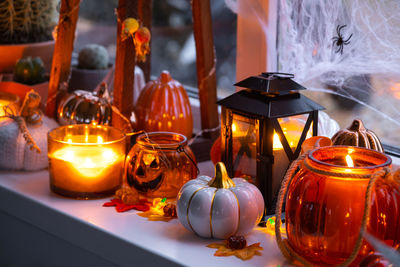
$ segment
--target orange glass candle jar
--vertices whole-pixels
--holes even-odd
[[[382,153],[372,150],[362,148],[342,146],[333,146],[319,148],[310,152],[304,160],[301,169],[294,177],[289,186],[286,204],[286,226],[288,242],[292,249],[307,260],[314,264],[332,266],[344,262],[350,255],[354,247],[360,231],[364,208],[366,191],[371,175],[385,167],[391,167],[391,159]],[[389,245],[395,247],[400,244],[400,233],[398,226],[400,215],[400,184],[392,179],[385,179],[378,178],[372,190],[370,215],[367,226],[367,231],[379,238]],[[357,258],[352,264],[355,264],[372,249],[364,240]]]
[[[127,155],[126,162],[126,175],[127,183],[144,195],[151,198],[158,197],[176,197],[181,187],[188,181],[196,177],[197,173],[195,158],[193,153],[187,145],[187,140],[185,136],[181,134],[168,132],[153,132],[151,133],[145,133],[137,137],[136,143]]]
[[[123,168],[125,156],[125,135],[117,129],[109,126],[93,125],[70,125],[57,128],[49,132],[48,137],[48,151],[49,163],[50,185],[52,191],[65,196],[85,199],[103,197],[113,194],[120,185],[122,180]]]

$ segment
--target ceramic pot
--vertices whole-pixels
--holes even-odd
[[[33,58],[36,57],[40,57],[44,63],[46,71],[50,72],[53,54],[55,42],[56,41],[53,40],[49,41],[35,43],[17,44],[6,44],[0,45],[0,53],[1,57],[0,64],[0,73],[13,73],[16,62],[21,58],[27,57],[29,56]]]
[[[103,80],[111,69],[113,65],[109,63],[109,67],[106,69],[81,69],[76,67],[78,66],[73,66],[71,70],[71,77],[69,81],[69,85],[68,90],[70,92],[77,90],[83,90],[92,92]]]

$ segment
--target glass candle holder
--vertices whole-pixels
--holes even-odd
[[[127,155],[126,162],[126,173],[127,183],[144,195],[151,198],[158,197],[176,197],[181,187],[188,181],[196,177],[197,173],[195,158],[193,153],[187,145],[187,140],[185,136],[181,134],[168,132],[154,132],[142,134],[136,138],[136,143]]]
[[[110,126],[96,125],[70,125],[60,127],[53,130],[48,133],[48,153],[49,163],[50,185],[52,191],[65,196],[84,199],[105,197],[113,194],[119,187],[122,180],[123,168],[125,156],[125,135],[119,130]]]
[[[19,104],[20,100],[18,96],[10,93],[4,92],[0,92],[0,117],[5,116],[6,114],[6,112],[11,114],[16,116],[19,110]],[[5,109],[6,107],[6,111]]]
[[[286,204],[286,227],[289,244],[294,250],[306,259],[316,265],[333,266],[341,263],[349,257],[354,247],[360,231],[364,208],[365,196],[370,176],[385,167],[390,167],[392,159],[384,154],[373,150],[355,147],[340,146],[320,147],[310,152],[305,159],[300,171],[295,175],[289,186]],[[367,226],[367,231],[382,240],[387,244],[395,247],[400,244],[400,231],[398,231],[398,221],[400,209],[400,198],[395,196],[400,194],[400,184],[390,179],[377,179],[372,193],[370,215]],[[364,239],[357,258],[352,264],[355,264],[372,249]]]

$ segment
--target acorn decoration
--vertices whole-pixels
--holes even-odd
[[[352,146],[363,147],[376,150],[380,152],[385,152],[379,139],[375,133],[365,128],[364,124],[361,120],[355,119],[349,128],[338,131],[332,138],[333,145],[345,145]]]

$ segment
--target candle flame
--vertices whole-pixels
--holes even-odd
[[[234,122],[232,125],[232,132],[236,132],[237,128],[236,124]]]
[[[276,149],[282,149],[283,147],[283,146],[279,138],[279,135],[275,132],[274,131],[273,140],[273,148]],[[293,140],[291,140],[292,138],[296,136],[287,136],[287,132],[285,131],[284,130],[284,134],[286,137],[290,147],[293,148],[295,148],[296,147]],[[308,132],[307,137],[308,138],[310,134]]]
[[[344,158],[346,158],[347,166],[350,167],[354,167],[354,163],[350,155],[349,154]]]
[[[68,146],[54,152],[52,158],[64,161],[71,164],[70,166],[72,167],[82,175],[86,177],[96,177],[100,175],[105,169],[121,160],[122,158],[117,152],[113,150],[108,148],[96,147],[87,147],[83,150],[82,147],[70,147]]]

